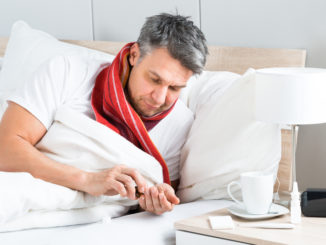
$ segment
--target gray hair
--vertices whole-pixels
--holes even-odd
[[[172,57],[178,60],[185,67],[190,70],[195,74],[200,74],[205,66],[208,51],[204,35],[200,29],[187,17],[179,15],[173,15],[165,13],[152,16],[147,18],[142,28],[137,41],[140,49],[140,60],[154,49],[163,47],[167,49]]]

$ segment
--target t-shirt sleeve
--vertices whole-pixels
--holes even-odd
[[[189,131],[194,120],[194,116],[191,110],[187,108],[183,102],[179,100],[169,115],[165,118],[149,132],[151,139],[158,149],[163,157],[168,167],[171,181],[176,180],[180,178],[179,172],[180,164],[180,160],[181,150],[187,138]]]
[[[175,180],[180,179],[180,172],[181,152],[182,148],[185,143],[190,129],[194,119],[192,112],[191,114],[187,107],[187,112],[184,112],[182,116],[177,119],[175,117],[173,122],[178,121],[175,125],[171,125],[171,127],[174,127],[174,133],[170,133],[170,144],[166,142],[167,148],[165,154],[165,160],[169,169],[170,177],[171,181]]]
[[[27,78],[22,87],[18,89],[11,95],[7,99],[7,101],[11,101],[21,106],[27,110],[32,114],[48,129],[52,125],[57,108],[64,103],[65,98],[69,97],[69,90],[66,89],[67,72],[69,65],[66,57],[62,56],[56,56],[43,64],[29,77]]]

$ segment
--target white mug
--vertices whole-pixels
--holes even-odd
[[[227,190],[230,197],[237,203],[241,205],[250,214],[265,214],[269,212],[270,207],[272,203],[273,195],[273,187],[274,183],[273,178],[273,174],[268,174],[258,171],[253,172],[245,172],[240,175],[240,182],[234,181],[228,184]],[[242,193],[243,202],[239,201],[232,195],[231,190],[231,186],[235,184],[240,186]]]

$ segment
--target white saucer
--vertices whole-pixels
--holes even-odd
[[[265,214],[249,214],[244,208],[244,207],[238,204],[234,204],[229,207],[228,206],[228,211],[232,214],[239,217],[246,219],[253,219],[251,220],[260,219],[265,219],[274,217],[282,215],[289,213],[289,211],[286,207],[276,204],[272,204],[271,209],[270,207],[270,212]]]

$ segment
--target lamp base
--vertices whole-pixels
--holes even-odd
[[[298,190],[298,185],[296,181],[293,184],[293,188],[291,194],[291,205],[290,209],[291,213],[291,223],[296,224],[302,223],[301,222],[301,215],[300,198],[300,194]]]

